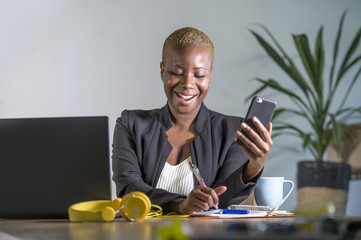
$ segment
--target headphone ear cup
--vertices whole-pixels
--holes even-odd
[[[118,210],[121,206],[122,199],[121,198],[117,198],[113,200],[111,204],[111,207],[116,210]]]
[[[106,219],[111,219],[114,214],[115,217],[115,213],[113,207],[112,209],[113,204],[111,201],[107,200],[97,200],[93,201],[88,201],[72,204],[68,209],[68,213],[70,221],[74,222],[95,221],[100,220],[98,219],[103,219],[107,221]],[[103,210],[107,208],[111,209]]]
[[[140,220],[146,217],[149,212],[150,212],[151,204],[149,197],[145,194],[141,192],[132,192],[130,193],[125,195],[122,200],[121,203],[120,211],[119,211],[122,216],[123,217],[129,220],[134,221]]]
[[[116,216],[114,209],[112,207],[106,206],[108,207],[104,207],[101,212],[101,216],[103,220],[107,221],[111,221],[115,218],[115,214]]]

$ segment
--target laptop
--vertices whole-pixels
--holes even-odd
[[[0,119],[0,218],[11,219],[68,218],[68,207],[72,204],[83,201],[96,200],[111,200],[111,186],[109,156],[109,142],[108,117],[97,116],[95,117],[76,117],[9,119]]]

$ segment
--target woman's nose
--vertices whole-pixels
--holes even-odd
[[[185,74],[182,80],[181,85],[182,86],[188,88],[192,88],[194,86],[195,82],[194,76],[190,74]]]

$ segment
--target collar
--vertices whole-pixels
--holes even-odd
[[[210,113],[209,109],[205,106],[203,102],[202,103],[199,112],[195,120],[195,124],[194,129],[198,134],[201,134],[206,128],[209,124],[210,120]],[[165,129],[165,131],[169,130],[172,126],[171,119],[171,114],[169,109],[168,102],[161,110],[161,114],[160,119]]]

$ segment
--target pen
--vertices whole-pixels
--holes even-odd
[[[192,162],[188,161],[191,167],[193,173],[196,177],[199,182],[203,187],[207,187],[206,184],[205,184],[203,179],[200,174],[199,169],[195,166],[197,165],[193,165]]]
[[[222,214],[248,214],[249,212],[249,210],[244,210],[228,209],[222,209]]]
[[[207,187],[204,181],[204,180],[200,174],[199,169],[196,167],[197,166],[191,163],[193,162],[189,161],[188,161],[190,165],[191,169],[193,173],[196,177],[198,181],[203,187]],[[218,206],[216,205],[212,208],[218,209]]]

